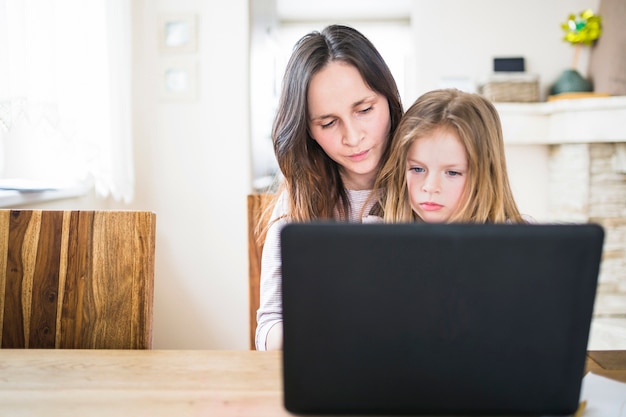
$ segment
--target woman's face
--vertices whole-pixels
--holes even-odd
[[[340,172],[346,188],[356,190],[372,188],[378,170],[381,157],[388,139],[391,125],[389,107],[386,97],[369,88],[355,67],[340,61],[332,61],[312,77],[308,90],[308,123],[310,134],[332,160],[340,166]]]
[[[448,129],[438,129],[431,133],[414,140],[407,153],[406,174],[409,197],[412,209],[425,222],[434,223],[448,222],[461,206],[463,193],[468,177],[468,161],[464,146],[456,133]]]

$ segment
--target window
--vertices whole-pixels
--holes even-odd
[[[130,202],[133,196],[133,180],[131,124],[131,85],[130,1],[122,0],[0,0],[0,110],[0,178],[16,178],[61,185],[92,182],[97,195]]]

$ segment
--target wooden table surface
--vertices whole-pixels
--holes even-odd
[[[147,416],[152,417],[223,416],[289,416],[282,403],[281,355],[277,352],[238,351],[142,350],[21,350],[1,349],[0,354],[0,416],[44,416],[48,417],[71,416]],[[626,351],[590,352],[588,370],[626,382]]]
[[[588,356],[586,370],[619,381],[626,383],[626,350],[607,350],[603,351],[589,351]]]
[[[286,416],[291,415],[283,408],[280,355],[276,352],[237,351],[139,350],[13,350],[1,349],[0,354],[0,416],[44,416],[48,417],[69,416],[155,417],[218,416]]]

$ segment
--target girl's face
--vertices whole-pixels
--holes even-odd
[[[427,223],[441,223],[448,222],[461,206],[461,201],[468,175],[468,161],[464,146],[456,133],[449,129],[437,129],[431,133],[415,140],[408,150],[406,166],[407,172],[407,185],[411,207],[416,214]]]
[[[357,69],[353,65],[335,61],[328,64],[311,78],[307,97],[309,110],[308,123],[310,134],[332,160],[338,164],[346,188],[356,190],[372,188],[389,133],[391,124],[388,101],[386,97],[374,91],[367,86]]]

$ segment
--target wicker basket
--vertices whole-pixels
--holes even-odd
[[[481,88],[481,93],[490,100],[496,102],[539,102],[539,86],[538,77],[525,74],[499,74],[491,77]]]

